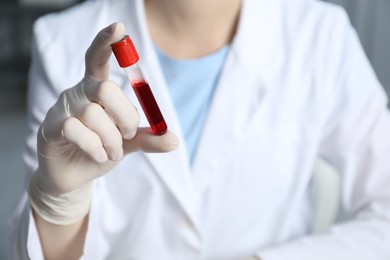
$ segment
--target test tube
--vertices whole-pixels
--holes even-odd
[[[132,41],[128,35],[125,35],[123,39],[110,45],[120,66],[120,67],[124,68],[130,83],[139,101],[151,128],[151,131],[156,135],[161,135],[167,132],[167,126],[165,121],[160,110],[149,85],[143,76],[142,72],[138,66],[139,56],[137,51]]]

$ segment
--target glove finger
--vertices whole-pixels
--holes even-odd
[[[121,89],[114,83],[110,81],[102,81],[99,85],[87,84],[84,90],[86,96],[91,102],[95,102],[101,105],[114,121],[121,133],[124,139],[130,139],[134,137],[136,133],[139,122],[139,116],[137,110],[125,95]]]
[[[79,119],[73,117],[69,117],[71,118],[66,119],[63,125],[63,129],[62,131],[63,137],[80,148],[82,151],[88,155],[94,160],[99,163],[103,163],[107,161],[108,156],[98,135],[90,129],[85,126]]]
[[[85,78],[79,83],[73,87],[65,90],[61,93],[57,101],[49,110],[42,124],[42,135],[45,140],[49,143],[54,144],[60,143],[64,141],[62,133],[63,125],[66,119],[75,115],[79,115],[80,113],[90,102],[85,95],[83,90],[86,85],[94,85],[98,84],[94,81]]]
[[[153,153],[162,153],[169,152],[177,148],[179,144],[179,140],[173,132],[168,131],[164,134],[159,136],[152,134],[150,128],[138,128],[137,134],[133,139],[129,140],[124,140],[123,147],[124,145],[124,150],[125,154],[126,154],[140,150],[144,152]]]
[[[109,116],[105,111],[99,104],[95,103],[89,103],[80,114],[76,116],[85,126],[94,132],[98,135],[105,149],[108,156],[110,160],[119,161],[123,157],[122,138],[121,134],[115,124]]]
[[[85,56],[86,70],[86,77],[96,80],[105,80],[108,78],[109,70],[109,59],[112,52],[111,48],[111,44],[120,40],[124,37],[125,29],[124,25],[120,23],[113,23],[99,32],[88,49]]]

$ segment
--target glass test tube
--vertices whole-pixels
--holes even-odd
[[[152,131],[156,135],[160,135],[164,134],[167,130],[167,126],[165,121],[159,108],[149,85],[144,78],[142,73],[137,63],[139,60],[139,56],[129,36],[127,34],[123,39],[111,45],[112,49],[120,67],[124,68],[130,83],[139,101],[148,121]]]

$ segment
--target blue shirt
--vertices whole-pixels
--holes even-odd
[[[213,96],[223,65],[230,46],[225,46],[216,52],[200,58],[188,60],[177,60],[169,57],[156,48],[161,67],[177,112],[185,140],[189,159],[192,164],[198,143]]]

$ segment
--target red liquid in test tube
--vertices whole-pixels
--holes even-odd
[[[152,132],[158,135],[163,135],[167,130],[167,126],[160,110],[148,83],[144,82],[136,82],[131,84],[139,101],[150,125]]]
[[[112,49],[120,67],[124,68],[129,80],[145,114],[151,128],[152,132],[156,135],[160,135],[164,134],[167,130],[167,126],[165,121],[159,108],[149,85],[144,78],[141,71],[138,66],[139,56],[129,36],[127,34],[123,39],[111,45]]]

